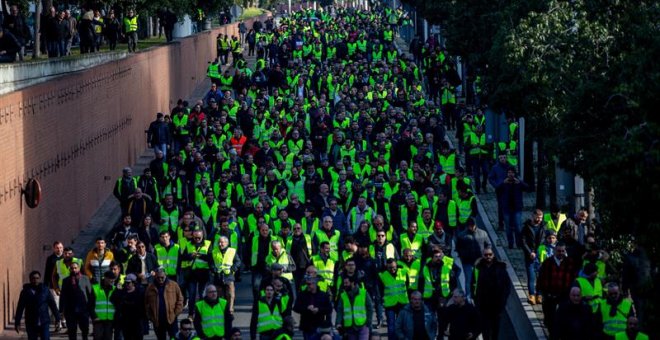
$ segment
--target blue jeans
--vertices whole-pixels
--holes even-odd
[[[474,265],[473,263],[462,263],[463,267],[463,273],[465,281],[465,285],[464,289],[465,293],[465,297],[471,297],[471,284],[472,276]]]
[[[513,249],[514,245],[521,249],[522,246],[522,238],[521,233],[522,229],[521,220],[522,212],[518,211],[515,212],[503,211],[504,222],[506,230],[506,234],[509,247],[509,249]],[[515,244],[514,241],[514,234],[515,236]]]
[[[26,331],[28,339],[30,340],[34,339],[35,340],[39,338],[43,340],[48,340],[50,339],[49,328],[50,324],[49,323],[45,323],[41,325],[26,327]]]
[[[152,145],[154,150],[155,155],[158,151],[161,151],[163,154],[163,158],[166,159],[167,159],[167,144],[165,143],[161,143],[163,144],[156,144]]]
[[[386,316],[387,320],[387,327],[388,339],[396,339],[396,319],[397,313],[394,309],[386,308],[385,311]]]
[[[377,285],[376,285],[372,291],[371,296],[373,302],[375,306],[375,309],[377,318],[377,322],[379,323],[383,321],[383,312],[384,314],[383,299],[382,294],[379,289]]]
[[[528,282],[528,291],[530,296],[535,295],[537,295],[536,288],[535,289],[536,283],[537,274],[539,270],[539,263],[538,261],[534,261],[526,265],[527,274]]]

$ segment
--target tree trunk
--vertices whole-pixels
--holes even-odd
[[[41,36],[39,32],[41,27],[40,26],[41,22],[42,8],[42,2],[39,0],[35,0],[34,26],[34,35],[33,33],[34,42],[32,58],[35,59],[39,58],[40,56]]]
[[[548,158],[548,171],[549,193],[549,200],[550,206],[557,206],[557,190],[556,169],[556,165],[554,157]]]

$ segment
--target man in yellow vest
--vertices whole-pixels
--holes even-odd
[[[379,287],[383,293],[383,303],[387,320],[388,336],[389,339],[396,339],[396,329],[395,331],[396,318],[399,311],[409,302],[407,293],[409,284],[406,271],[398,269],[397,261],[393,258],[387,260],[387,270],[379,274],[380,279],[378,283]]]
[[[639,322],[638,318],[634,316],[630,316],[627,321],[627,325],[626,330],[615,335],[615,340],[646,340],[650,339],[648,335],[639,331]]]
[[[367,339],[370,332],[374,310],[372,301],[365,288],[361,287],[356,284],[355,277],[344,277],[342,284],[343,290],[338,298],[336,320],[335,324],[340,334],[351,339]]]
[[[250,335],[251,339],[256,339],[257,332],[262,338],[270,339],[273,334],[283,326],[282,306],[279,300],[275,298],[275,290],[273,286],[269,284],[264,289],[264,295],[254,300],[250,325]]]
[[[90,315],[93,322],[93,331],[95,339],[112,339],[113,335],[115,314],[115,309],[117,302],[115,291],[114,281],[116,278],[112,272],[108,271],[104,273],[101,283],[92,285],[93,294],[90,297]]]
[[[284,248],[282,244],[279,240],[275,240],[271,242],[271,253],[267,256],[265,260],[267,265],[272,267],[273,264],[277,263],[282,265],[283,269],[282,276],[288,280],[293,284],[293,272],[295,271],[296,267],[295,263],[291,257]]]
[[[128,44],[128,49],[129,53],[132,52],[136,52],[138,39],[138,15],[136,15],[133,9],[129,9],[127,16],[123,19],[124,27],[124,32],[127,38]]]
[[[181,256],[182,261],[191,261],[191,270],[188,285],[188,294],[189,306],[194,306],[198,295],[202,296],[204,288],[208,282],[209,278],[209,272],[210,268],[209,264],[211,255],[211,241],[204,239],[204,232],[200,227],[196,227],[193,231],[192,236],[192,242],[188,243]],[[189,308],[193,311],[189,316],[193,316],[194,310],[193,308]]]
[[[625,298],[621,295],[619,285],[614,282],[607,283],[607,295],[606,300],[601,301],[595,316],[602,326],[602,336],[606,339],[613,339],[617,334],[625,331],[628,318],[633,315],[632,300]]]
[[[231,324],[233,319],[230,315],[229,305],[225,299],[218,297],[219,293],[217,287],[211,284],[206,287],[204,293],[204,298],[195,304],[195,310],[193,322],[195,328],[198,335],[206,339],[220,340],[225,338],[226,332],[232,328]]]
[[[171,241],[171,236],[169,231],[165,230],[161,230],[159,234],[159,244],[154,245],[154,250],[157,258],[158,266],[163,269],[170,280],[177,281],[177,274],[180,267],[180,246],[177,244]]]
[[[70,275],[70,267],[72,263],[76,263],[80,266],[82,266],[82,260],[78,258],[74,257],[73,248],[69,247],[64,247],[62,258],[58,260],[55,264],[55,268],[52,279],[53,287],[55,287],[55,292],[59,295],[62,285],[64,279]]]
[[[574,286],[579,286],[582,294],[582,300],[589,305],[594,313],[596,312],[603,298],[603,288],[601,280],[597,276],[598,274],[596,265],[592,263],[588,263],[583,269],[576,281]]]
[[[235,272],[240,269],[240,259],[236,249],[229,246],[229,239],[225,236],[220,236],[218,242],[217,247],[213,247],[211,254],[211,267],[216,287],[222,287],[226,299],[229,303],[229,313],[233,314],[234,310],[235,294]]]
[[[217,57],[213,62],[210,62],[208,67],[207,70],[207,75],[213,84],[220,86],[221,65]]]

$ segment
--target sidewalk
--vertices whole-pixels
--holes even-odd
[[[541,305],[539,304],[533,306],[528,303],[527,275],[526,272],[523,253],[521,249],[508,249],[505,230],[501,231],[497,230],[498,222],[498,212],[497,201],[494,188],[489,185],[487,193],[475,194],[479,211],[479,215],[483,223],[480,227],[487,231],[492,241],[497,254],[502,261],[508,264],[509,273],[513,284],[513,288],[512,295],[517,299],[518,305],[507,304],[507,311],[529,319],[533,328],[539,339],[547,338],[547,330],[543,324],[543,315]],[[523,193],[523,211],[522,222],[530,218],[530,213],[535,207],[535,192]],[[455,131],[447,131],[447,137],[452,145],[456,145],[457,141]],[[460,155],[460,162],[465,165],[464,156]],[[523,310],[514,311],[522,306]]]

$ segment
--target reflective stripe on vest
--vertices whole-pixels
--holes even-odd
[[[385,288],[383,296],[383,306],[387,308],[396,306],[397,304],[404,305],[408,303],[408,299],[406,283],[407,276],[405,270],[398,269],[395,277],[393,277],[389,271],[380,273],[379,276]]]
[[[219,297],[218,303],[211,307],[205,300],[196,301],[196,306],[200,314],[203,332],[205,337],[223,337],[225,334],[225,321],[224,314],[227,301]]]
[[[288,254],[284,251],[282,251],[282,252],[278,258],[275,258],[272,253],[267,256],[265,261],[267,265],[270,266],[275,263],[281,264],[284,268],[284,269],[281,276],[291,281],[293,280],[293,274],[290,272],[286,271],[290,264]]]
[[[326,291],[328,287],[332,286],[332,280],[334,275],[335,261],[329,258],[325,261],[323,261],[319,254],[312,257],[312,264],[316,267],[318,271],[318,275],[324,279],[323,281],[319,281],[318,285],[321,290]]]
[[[586,298],[590,298],[588,304],[592,307],[592,311],[595,313],[602,299],[603,294],[603,290],[601,280],[597,278],[595,279],[593,284],[583,277],[576,278],[576,280],[580,287],[582,296]]]
[[[98,319],[103,321],[108,320],[114,320],[115,308],[114,304],[110,300],[115,290],[114,286],[107,295],[104,289],[98,284],[93,284],[93,291],[95,295],[95,312]]]
[[[361,327],[365,325],[367,320],[366,299],[366,290],[363,288],[359,288],[358,293],[355,297],[354,301],[352,303],[346,292],[342,292],[341,297],[343,305],[343,326],[346,327],[353,327],[351,326]]]
[[[625,331],[627,326],[627,318],[630,313],[632,305],[631,301],[625,298],[618,306],[616,312],[614,316],[610,316],[611,307],[606,300],[602,301],[600,305],[603,324],[603,331],[606,335],[610,336],[614,336],[618,333]]]
[[[274,330],[282,328],[283,320],[278,306],[279,305],[275,304],[272,314],[268,305],[264,302],[260,300],[258,306],[258,310],[257,333],[263,333]]]
[[[395,258],[395,248],[393,244],[389,243],[385,245],[385,253],[386,259]],[[370,245],[369,247],[369,251],[370,255],[372,258],[376,258],[376,254],[375,245]]]
[[[408,266],[404,261],[398,261],[398,268],[406,269],[409,283],[409,290],[416,290],[418,286],[418,276],[421,266],[421,259],[416,259]]]
[[[440,284],[441,292],[443,297],[448,297],[450,292],[450,288],[449,284],[450,278],[450,273],[452,269],[454,260],[450,257],[444,256],[442,260],[443,262],[443,266],[441,269],[440,280]],[[432,297],[434,288],[434,284],[438,283],[433,282],[428,266],[430,259],[423,271],[423,275],[425,280],[423,296],[426,299]]]
[[[474,200],[474,196],[469,197],[471,198],[464,200],[460,200],[459,198],[458,206],[459,214],[458,221],[463,224],[467,222],[467,221],[470,217],[472,213],[472,201]]]
[[[196,246],[190,242],[187,246],[187,250],[190,255],[194,252],[204,255],[208,254],[211,244],[210,240],[204,240],[202,246]],[[207,261],[197,257],[192,261],[192,269],[209,269],[209,265]]]
[[[445,157],[442,153],[439,157],[439,162],[442,168],[442,171],[448,174],[453,175],[455,174],[455,153],[451,153],[449,156]]]
[[[175,244],[168,249],[160,244],[154,245],[154,248],[156,253],[158,265],[162,267],[165,271],[168,276],[172,276],[177,274],[177,266],[179,257],[180,249],[179,245]]]

